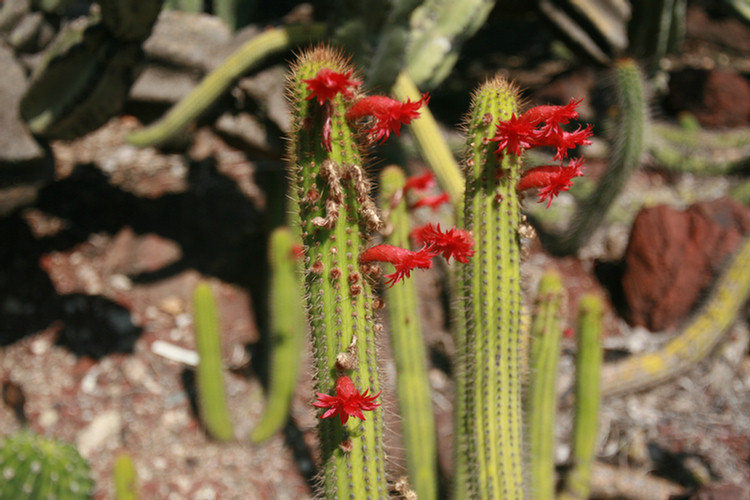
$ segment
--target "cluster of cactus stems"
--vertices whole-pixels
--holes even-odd
[[[431,413],[424,364],[424,346],[409,345],[408,336],[418,337],[410,321],[417,316],[414,292],[403,282],[415,268],[429,268],[438,255],[458,262],[457,358],[456,362],[457,416],[454,489],[456,498],[524,498],[524,454],[521,389],[523,376],[521,266],[521,235],[531,231],[520,212],[519,191],[536,188],[542,203],[572,186],[572,179],[582,174],[581,159],[568,159],[568,150],[589,142],[590,126],[567,132],[561,127],[577,117],[575,99],[565,106],[542,106],[520,113],[516,88],[500,77],[485,82],[475,93],[466,126],[465,195],[462,228],[442,229],[429,223],[411,234],[421,249],[408,250],[408,227],[403,200],[408,184],[392,169],[385,170],[382,180],[387,242],[373,246],[369,241],[375,231],[383,228],[382,218],[369,196],[369,184],[362,163],[362,151],[375,141],[383,141],[417,117],[430,98],[426,95],[400,102],[384,96],[366,96],[360,91],[361,81],[339,53],[321,45],[302,54],[292,68],[287,87],[295,111],[289,151],[293,197],[299,209],[309,321],[311,327],[317,398],[313,405],[321,409],[322,493],[326,498],[384,498],[388,495],[382,439],[383,421],[375,344],[380,329],[373,310],[383,302],[373,296],[372,286],[382,274],[377,262],[391,263],[396,271],[384,276],[389,286],[385,300],[390,303],[394,351],[399,369],[399,393],[412,489],[419,483],[420,498],[435,498],[434,456],[419,455],[434,438],[432,425],[424,416]],[[560,163],[523,169],[522,151],[535,146],[552,146]],[[438,203],[446,199],[440,196],[420,204]]]

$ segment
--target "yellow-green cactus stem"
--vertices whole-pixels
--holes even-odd
[[[251,433],[251,441],[258,443],[269,438],[285,425],[299,372],[301,354],[303,350],[307,325],[304,307],[296,240],[291,230],[286,227],[278,227],[270,235],[269,254],[270,269],[271,349],[270,375],[267,406],[261,420]]]
[[[225,393],[222,368],[220,330],[213,293],[209,284],[204,282],[198,284],[194,291],[194,318],[197,350],[199,355],[199,363],[197,369],[197,382],[198,400],[201,418],[206,429],[213,438],[222,441],[230,441],[234,436],[234,432]]]
[[[357,132],[345,117],[346,109],[357,96],[355,87],[347,95],[340,93],[322,104],[311,96],[306,80],[314,79],[322,69],[351,75],[352,68],[341,54],[324,45],[302,52],[293,66],[288,81],[288,91],[293,110],[293,120],[288,152],[294,195],[298,202],[303,245],[308,315],[312,336],[316,393],[334,395],[336,379],[344,375],[350,378],[360,392],[368,391],[374,396],[381,390],[376,361],[375,333],[379,328],[374,319],[371,286],[367,273],[371,266],[360,266],[359,256],[367,241],[367,233],[381,225],[374,203],[369,196],[369,183],[363,168]],[[320,419],[319,428],[322,451],[321,476],[321,495],[329,499],[384,499],[388,497],[383,442],[383,418],[382,407],[366,412],[364,421],[351,417],[344,425],[336,418]]]
[[[217,68],[204,78],[198,86],[187,96],[173,107],[163,118],[147,127],[133,132],[127,136],[126,141],[135,146],[145,147],[163,143],[180,131],[204,111],[240,76],[269,56],[291,48],[295,46],[321,37],[325,31],[325,26],[316,24],[307,26],[290,26],[270,29],[249,40],[230,56]]]
[[[386,289],[385,296],[390,327],[391,343],[396,364],[397,387],[408,474],[411,486],[420,500],[436,500],[438,495],[436,433],[430,386],[427,371],[427,356],[423,337],[415,283],[411,280],[404,281]],[[384,214],[387,236],[384,242],[402,248],[409,248],[409,220],[405,199],[402,190],[406,181],[405,175],[399,167],[389,166],[381,172],[381,209]]]
[[[589,498],[592,467],[596,458],[596,447],[601,396],[600,386],[601,382],[602,349],[601,344],[603,305],[598,295],[588,294],[582,297],[579,304],[578,329],[577,335],[578,349],[576,360],[575,391],[576,400],[572,441],[572,466],[565,478],[564,489],[560,495],[560,500],[585,500]]]
[[[555,467],[554,460],[555,438],[555,422],[557,402],[556,384],[562,327],[562,307],[564,296],[561,279],[557,271],[548,271],[543,276],[539,286],[536,311],[530,330],[530,341],[529,380],[525,403],[527,439],[528,443],[530,496],[535,500],[555,500]]]
[[[518,114],[518,97],[515,87],[499,76],[481,85],[475,93],[466,125],[467,136],[467,153],[464,161],[466,184],[464,215],[465,228],[473,233],[476,253],[470,263],[461,267],[459,289],[463,290],[461,298],[465,325],[460,329],[457,344],[459,360],[457,391],[457,469],[456,498],[521,500],[524,494],[522,428],[520,350],[522,299],[520,283],[520,235],[521,216],[516,186],[520,176],[521,159],[509,152],[499,160],[495,154],[494,137],[499,120],[508,120],[514,112]]]
[[[464,181],[461,170],[440,130],[434,117],[426,107],[420,112],[420,117],[414,120],[411,125],[411,131],[417,143],[419,151],[435,174],[441,188],[449,194],[451,202],[456,209],[460,209],[464,194]],[[398,76],[392,90],[396,98],[403,101],[409,99],[416,101],[422,98],[419,90],[406,73],[402,72]]]
[[[138,500],[137,479],[137,474],[135,466],[130,455],[126,453],[121,453],[116,459],[114,464],[113,473],[115,489],[115,500]]]
[[[704,305],[696,315],[679,334],[658,351],[636,355],[610,365],[605,366],[602,372],[602,393],[605,397],[645,389],[670,379],[686,371],[704,359],[716,346],[733,324],[750,294],[750,238],[746,238],[721,275]]]
[[[89,465],[72,445],[24,430],[4,439],[0,447],[0,500],[46,500],[53,498],[60,500],[91,500],[94,488]]]

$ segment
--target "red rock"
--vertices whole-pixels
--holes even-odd
[[[743,236],[750,231],[750,210],[733,200],[721,199],[694,204],[683,212],[667,206],[658,206],[642,210],[634,222],[625,257],[625,266],[622,282],[624,295],[629,311],[629,321],[634,325],[644,326],[654,331],[676,327],[684,320],[698,300],[715,280],[722,265],[738,246]]]
[[[709,71],[700,69],[686,69],[672,74],[670,80],[670,94],[667,100],[668,106],[675,112],[687,111],[693,114],[703,126],[712,128],[746,126],[750,121],[750,83],[734,70],[726,69],[718,69]]]
[[[750,500],[750,489],[738,485],[727,483],[710,483],[700,486],[689,498],[689,500]]]

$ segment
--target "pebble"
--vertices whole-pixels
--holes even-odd
[[[107,410],[98,415],[78,434],[77,441],[77,446],[82,456],[89,459],[96,450],[106,443],[113,445],[119,446],[119,435],[122,428],[122,418],[120,414],[117,410]]]

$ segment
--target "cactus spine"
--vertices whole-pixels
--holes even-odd
[[[363,170],[357,135],[345,117],[347,99],[342,93],[321,105],[315,100],[307,100],[309,93],[303,80],[313,79],[323,67],[343,74],[351,69],[340,54],[326,47],[317,47],[302,54],[294,65],[287,85],[294,112],[289,152],[293,192],[298,201],[303,243],[308,312],[312,335],[316,389],[320,393],[333,394],[336,379],[342,374],[350,377],[357,388],[377,394],[380,390],[375,351],[375,326],[370,285],[358,261],[366,242],[367,232],[381,225],[369,195],[369,183]],[[320,419],[319,426],[322,451],[322,493],[327,498],[373,499],[387,497],[383,442],[383,416],[381,408],[376,408],[362,421],[352,418],[343,425],[336,418]],[[330,131],[329,149],[324,143],[324,128]]]
[[[475,93],[467,124],[466,191],[464,213],[465,227],[473,233],[476,253],[470,264],[461,267],[460,287],[463,291],[464,324],[457,340],[459,361],[457,389],[459,396],[457,403],[457,498],[519,500],[523,498],[520,351],[522,300],[520,284],[520,240],[518,232],[521,222],[519,202],[515,187],[520,175],[521,159],[514,154],[505,154],[501,161],[496,158],[492,138],[499,120],[508,120],[517,110],[517,93],[515,88],[501,77],[497,77],[480,86]],[[466,491],[461,491],[463,478],[468,480]]]
[[[270,237],[269,258],[271,271],[270,286],[271,321],[271,365],[267,407],[261,420],[252,432],[251,441],[261,442],[271,437],[286,423],[299,371],[300,357],[303,348],[306,330],[306,321],[302,305],[301,280],[298,270],[297,256],[295,252],[295,239],[291,231],[285,227],[279,227],[273,231]]]
[[[204,282],[197,285],[194,291],[194,314],[196,341],[199,358],[199,362],[197,370],[197,386],[201,417],[208,433],[214,438],[220,441],[227,441],[232,439],[234,434],[232,422],[229,414],[223,382],[220,337],[219,326],[213,293],[209,284]]]
[[[40,436],[25,430],[4,439],[0,449],[0,470],[3,480],[0,484],[0,500],[11,500],[25,499],[32,500],[46,500],[50,498],[61,500],[88,500],[92,497],[94,486],[88,463],[72,445]]]
[[[556,385],[562,324],[561,312],[563,300],[563,290],[560,276],[557,272],[549,271],[543,276],[539,286],[537,310],[530,331],[531,336],[529,385],[525,405],[529,453],[529,464],[531,495],[534,500],[555,500],[554,464],[555,424],[557,401]]]
[[[390,334],[396,366],[399,403],[410,484],[420,500],[436,500],[438,495],[436,434],[430,387],[428,379],[426,361],[426,350],[424,345],[415,284],[411,279],[385,290],[390,326]],[[409,248],[409,222],[405,200],[401,194],[406,179],[401,169],[395,166],[385,167],[381,175],[381,205],[383,213],[387,214],[386,225],[391,231],[386,240],[390,244],[404,248]]]
[[[576,374],[575,389],[576,399],[572,440],[573,466],[565,478],[565,487],[559,498],[563,500],[585,500],[589,497],[591,472],[595,457],[599,412],[601,400],[600,384],[602,359],[601,341],[603,305],[601,299],[592,293],[582,297],[579,306],[578,331],[578,350],[576,362]]]

